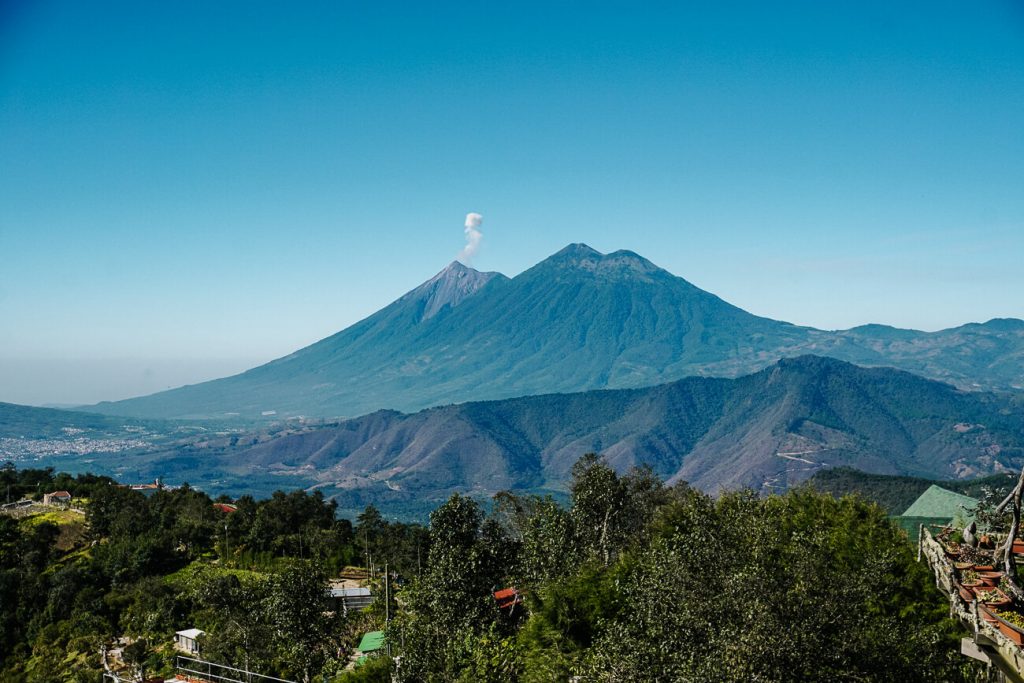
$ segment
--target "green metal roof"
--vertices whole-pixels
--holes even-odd
[[[910,541],[915,545],[919,542],[920,529],[920,525],[923,524],[927,527],[942,526],[949,524],[951,520],[948,516],[938,517],[914,517],[892,516],[892,521],[906,533]]]
[[[931,517],[952,520],[958,516],[968,521],[972,516],[973,511],[979,501],[973,498],[944,489],[936,485],[932,485],[901,515],[905,517]]]
[[[363,653],[371,652],[379,649],[383,646],[385,639],[385,635],[383,631],[372,631],[364,634],[357,649]]]

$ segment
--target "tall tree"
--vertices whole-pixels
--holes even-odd
[[[266,599],[267,618],[274,630],[278,648],[284,652],[293,669],[300,675],[303,683],[310,683],[314,675],[337,649],[335,640],[337,615],[332,612],[327,589],[327,578],[322,569],[312,562],[299,560],[294,562],[287,568],[275,574],[270,581],[269,593]]]
[[[398,674],[402,681],[431,680],[455,681],[467,664],[473,638],[500,618],[491,593],[506,573],[504,546],[509,540],[497,523],[484,523],[484,515],[478,503],[467,497],[455,493],[449,500],[431,514],[430,526],[431,551],[427,568],[421,579],[412,582],[406,590],[407,600],[406,612],[391,631],[392,637],[406,641]]]
[[[915,563],[909,545],[880,508],[854,499],[837,500],[800,489],[781,497],[760,498],[750,493],[725,494],[716,501],[692,490],[664,507],[659,514],[652,545],[625,556],[620,566],[619,597],[623,608],[603,624],[602,631],[587,655],[586,678],[598,681],[680,680],[763,681],[802,680],[934,681],[955,673],[952,623],[945,620],[944,602],[936,595],[927,569]]]

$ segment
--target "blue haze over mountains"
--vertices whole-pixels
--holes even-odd
[[[455,490],[484,497],[503,489],[563,495],[572,464],[585,452],[599,452],[619,471],[643,464],[671,483],[685,481],[709,491],[747,486],[764,493],[786,489],[829,467],[848,466],[869,472],[949,479],[1012,471],[1024,464],[1024,391],[1020,393],[1024,321],[1001,319],[930,333],[873,325],[842,331],[822,331],[752,315],[625,250],[605,255],[575,243],[514,278],[482,273],[457,262],[372,316],[318,343],[234,377],[91,408],[94,414],[0,404],[0,444],[18,459],[50,452],[44,462],[69,471],[97,471],[128,481],[187,482],[214,493],[266,495],[281,487],[318,488],[352,515],[369,502],[402,516],[421,516]]]
[[[582,244],[572,244],[512,279],[497,273],[482,273],[455,261],[430,280],[369,317],[324,340],[242,374],[143,397],[94,406],[89,409],[106,414],[153,418],[254,418],[359,416],[382,408],[410,412],[437,405],[550,393],[650,386],[691,376],[737,377],[757,371],[783,358],[808,354],[825,355],[867,366],[891,366],[972,390],[1024,389],[1024,320],[1000,319],[929,333],[872,324],[842,331],[825,331],[760,317],[739,309],[627,250],[602,254]]]

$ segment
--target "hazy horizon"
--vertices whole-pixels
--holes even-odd
[[[182,386],[234,375],[288,354],[324,338],[319,337],[264,357],[215,358],[170,356],[155,358],[70,358],[52,359],[38,358],[0,359],[0,387],[9,392],[13,391],[13,397],[0,396],[0,401],[50,407],[74,407],[146,395]],[[972,323],[983,323],[989,320],[968,320],[951,327]],[[53,376],[57,381],[50,385],[44,381]],[[930,332],[945,328],[924,330]],[[344,327],[359,321],[355,320]]]

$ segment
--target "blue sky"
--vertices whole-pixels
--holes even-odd
[[[373,312],[444,267],[462,248],[465,213],[483,213],[483,246],[473,265],[514,275],[570,242],[583,241],[604,252],[626,247],[753,313],[827,329],[877,322],[929,330],[1024,312],[1024,3],[1014,2],[643,3],[230,3],[48,2],[0,2],[0,401],[71,403],[124,397],[237,371],[311,343]]]

